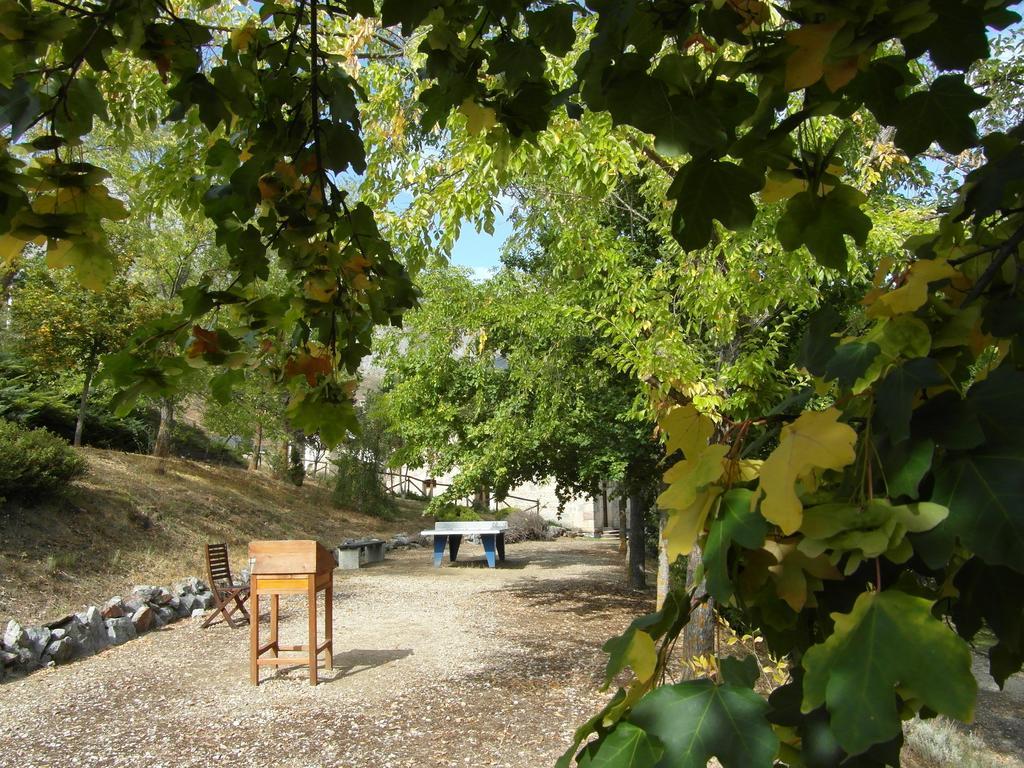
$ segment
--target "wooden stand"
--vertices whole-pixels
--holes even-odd
[[[324,669],[333,669],[333,571],[335,564],[332,554],[314,540],[281,541],[258,541],[249,543],[249,558],[251,578],[250,607],[252,618],[250,622],[250,676],[252,685],[259,685],[259,666],[287,666],[308,665],[311,686],[318,683],[317,668],[319,655],[325,652]],[[308,602],[308,640],[303,645],[281,645],[278,639],[279,597],[283,594],[306,594]],[[260,597],[270,596],[270,641],[261,646],[259,633]],[[325,640],[317,644],[317,592],[324,592]],[[280,651],[301,651],[306,655],[280,657]]]

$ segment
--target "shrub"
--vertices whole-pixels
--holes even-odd
[[[0,499],[33,500],[43,496],[56,494],[65,488],[68,482],[84,473],[85,461],[68,444],[44,429],[27,429],[7,420],[0,419]]]
[[[436,521],[453,522],[458,522],[479,521],[485,519],[494,519],[489,517],[485,518],[475,509],[471,506],[459,505],[451,502],[443,503],[438,502],[429,506],[425,513],[433,517]]]
[[[364,460],[352,453],[342,453],[334,461],[337,468],[333,501],[338,506],[358,510],[371,515],[386,517],[394,511],[394,502],[386,492],[376,462]]]

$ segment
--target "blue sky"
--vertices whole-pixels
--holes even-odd
[[[493,236],[483,231],[477,232],[474,226],[468,222],[464,223],[458,239],[453,249],[451,263],[472,269],[477,277],[481,279],[487,277],[490,270],[500,265],[500,248],[512,231],[512,226],[507,217],[511,209],[507,203],[503,212],[496,210],[495,223]]]

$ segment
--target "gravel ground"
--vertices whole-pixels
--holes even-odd
[[[637,615],[651,609],[650,597],[623,590],[616,544],[564,539],[509,546],[509,561],[494,571],[482,566],[482,549],[464,543],[461,562],[435,571],[425,550],[392,553],[384,564],[335,573],[334,671],[322,673],[322,685],[310,687],[304,668],[262,673],[265,681],[256,689],[248,684],[247,631],[221,625],[202,631],[196,622],[182,622],[91,658],[0,686],[0,766],[233,766],[426,768],[463,765],[535,768],[552,764],[570,742],[571,733],[607,699],[597,688],[605,658],[599,647]],[[303,642],[305,616],[304,599],[282,600],[282,643]]]

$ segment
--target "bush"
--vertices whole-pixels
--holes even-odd
[[[366,461],[353,454],[343,452],[334,462],[337,468],[335,489],[332,497],[336,506],[354,509],[372,515],[384,517],[389,516],[394,510],[394,502],[385,490],[377,464],[372,461]]]
[[[485,519],[494,519],[481,517],[481,514],[477,510],[470,506],[460,505],[450,502],[444,503],[439,502],[428,507],[425,514],[434,517],[435,521],[452,522],[458,522],[479,521]]]
[[[85,470],[85,461],[68,444],[44,429],[27,429],[7,420],[0,419],[0,500],[15,499],[22,501],[33,500],[43,496],[56,494],[65,488],[68,482],[82,475]]]

